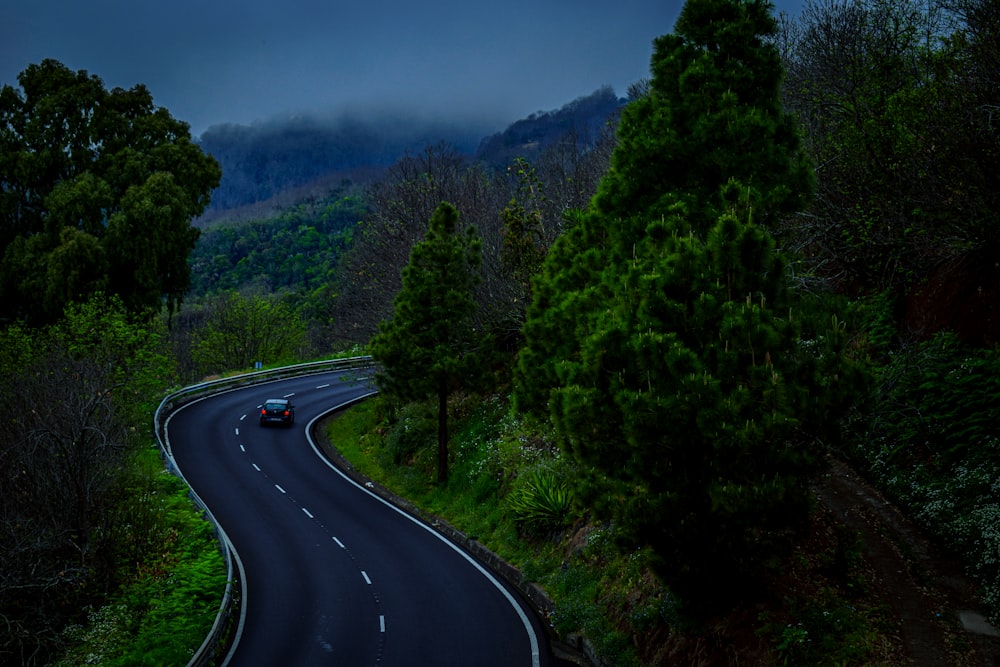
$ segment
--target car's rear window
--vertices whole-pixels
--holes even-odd
[[[264,407],[268,410],[282,410],[286,408],[286,404],[282,403],[269,403]]]

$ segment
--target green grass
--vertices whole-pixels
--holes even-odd
[[[148,492],[136,496],[133,504],[145,505],[134,515],[152,517],[153,524],[148,527],[157,548],[150,550],[144,561],[126,574],[117,592],[103,605],[90,611],[86,623],[67,627],[64,631],[64,640],[69,647],[62,659],[53,664],[63,667],[98,664],[111,667],[169,665],[183,665],[188,662],[210,631],[218,611],[226,581],[226,573],[221,553],[210,526],[188,497],[186,486],[177,478],[163,471],[156,450],[147,450],[139,466],[160,468],[148,478]]]
[[[575,471],[554,446],[549,435],[530,428],[512,415],[504,401],[495,397],[454,401],[449,482],[436,485],[436,431],[426,425],[433,422],[433,412],[423,405],[393,406],[380,396],[346,410],[328,424],[328,440],[360,473],[426,511],[439,517],[520,569],[525,578],[542,586],[556,606],[548,621],[562,639],[578,634],[587,637],[608,666],[625,667],[652,664],[670,664],[702,644],[683,636],[686,628],[679,615],[675,599],[651,574],[648,551],[621,551],[613,526],[594,522],[565,499],[560,480],[571,480]],[[721,621],[739,628],[737,641],[748,641],[761,663],[864,665],[880,638],[878,610],[857,608],[834,590],[825,588],[812,599],[791,589],[782,608]],[[798,581],[822,580],[822,563],[837,557],[835,544],[828,553],[803,557]],[[785,625],[790,612],[797,614],[804,625]],[[811,641],[803,643],[802,631],[807,631]],[[524,521],[538,512],[540,521]]]

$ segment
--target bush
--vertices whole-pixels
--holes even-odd
[[[1000,532],[997,528],[1000,508],[996,501],[1000,491],[1000,405],[1000,350],[971,350],[960,343],[955,335],[946,332],[893,356],[879,372],[878,400],[867,418],[868,429],[859,440],[858,453],[881,486],[933,534],[959,554],[984,590],[984,597],[993,618],[1000,616]]]
[[[530,532],[543,533],[566,526],[570,523],[573,504],[573,493],[566,480],[550,468],[535,468],[520,478],[506,500],[508,508],[514,514],[516,522]]]

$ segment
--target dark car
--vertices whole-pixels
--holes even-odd
[[[261,405],[260,422],[262,426],[272,423],[277,423],[291,426],[294,421],[294,407],[289,400],[281,398],[268,399]]]

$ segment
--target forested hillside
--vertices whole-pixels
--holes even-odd
[[[1000,354],[1000,275],[996,212],[1000,207],[1000,10],[994,1],[817,0],[794,20],[777,21],[763,0],[688,0],[677,26],[656,40],[649,79],[630,88],[627,104],[606,88],[500,131],[372,117],[212,128],[197,145],[144,88],[106,92],[99,80],[49,61],[30,70],[25,90],[1,90],[0,296],[1,397],[12,415],[0,441],[0,613],[11,633],[0,635],[0,662],[34,664],[90,654],[107,639],[126,665],[141,661],[125,649],[175,637],[156,609],[196,628],[194,605],[160,604],[180,555],[197,555],[204,600],[212,600],[219,576],[191,525],[161,516],[162,477],[149,457],[148,413],[159,391],[208,376],[368,349],[380,356],[382,395],[344,421],[359,460],[435,508],[512,561],[554,600],[548,620],[562,639],[589,644],[610,665],[724,664],[859,665],[928,664],[903,641],[891,591],[879,579],[861,534],[815,504],[830,459],[855,466],[955,558],[979,587],[967,604],[1000,619]],[[954,664],[991,664],[964,639],[955,609],[927,607],[927,620],[953,641],[924,654]],[[222,166],[209,217],[202,216]]]
[[[465,124],[460,120],[429,120],[394,112],[350,113],[335,117],[307,115],[249,125],[220,125],[211,127],[200,136],[198,144],[222,166],[223,174],[220,185],[213,193],[208,214],[268,200],[282,192],[323,178],[332,173],[345,173],[364,168],[385,168],[407,153],[416,153],[426,145],[445,141],[458,147],[463,153],[472,154],[482,137],[493,128]]]

